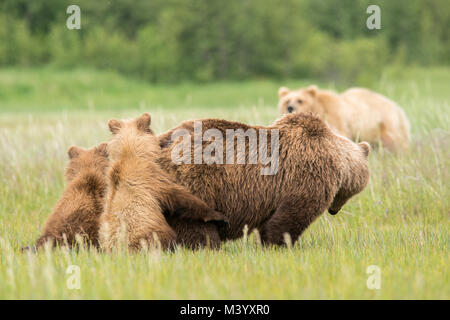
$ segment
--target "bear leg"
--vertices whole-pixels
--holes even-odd
[[[325,210],[319,201],[313,198],[308,199],[293,196],[283,199],[273,215],[261,228],[261,239],[264,244],[285,245],[285,234],[287,233],[293,244],[302,233],[312,222],[319,214]]]
[[[221,213],[212,209],[202,200],[186,190],[182,187],[174,184],[165,198],[161,201],[164,205],[165,209],[170,212],[171,215],[176,216],[183,219],[196,220],[207,222],[211,221],[219,225],[227,223],[227,218]]]

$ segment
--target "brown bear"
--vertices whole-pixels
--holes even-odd
[[[98,146],[88,150],[73,146],[69,148],[68,153],[70,160],[65,173],[67,186],[63,194],[46,222],[42,234],[35,244],[34,249],[41,247],[48,241],[52,247],[58,245],[68,245],[70,248],[77,244],[76,236],[79,235],[84,243],[98,247],[98,236],[99,218],[103,211],[103,202],[107,187],[104,176],[108,165],[108,160],[106,146],[108,144],[104,143]]]
[[[129,121],[109,120],[109,128],[114,135],[108,144],[111,165],[108,174],[108,192],[105,211],[101,218],[100,231],[100,242],[103,248],[110,250],[118,245],[122,237],[131,249],[140,249],[143,243],[147,246],[154,246],[158,240],[164,250],[170,248],[177,243],[193,248],[206,245],[217,247],[220,243],[217,227],[212,221],[224,221],[224,216],[208,207],[204,202],[190,193],[183,187],[174,183],[156,162],[161,152],[158,139],[150,128],[151,118],[149,114],[145,113],[139,118]]]
[[[220,227],[219,232],[222,240],[239,238],[246,224],[250,231],[255,228],[260,230],[262,242],[269,244],[283,244],[285,233],[289,235],[292,241],[296,241],[303,231],[323,212],[328,209],[331,214],[336,214],[348,199],[362,191],[369,180],[368,156],[370,148],[367,142],[357,144],[344,137],[334,134],[326,124],[317,117],[310,114],[294,113],[283,117],[268,127],[256,126],[216,119],[209,119],[184,122],[179,126],[159,136],[162,153],[160,159],[161,166],[180,184],[184,186],[214,209],[221,212],[227,217],[228,225]],[[278,153],[278,166],[268,172],[268,162],[264,155]],[[248,139],[248,146],[255,135],[259,139],[257,148],[246,148],[245,144]],[[206,163],[201,161],[202,155],[214,155],[212,159],[206,157]],[[255,156],[259,149],[260,159],[255,163]],[[227,137],[225,142],[220,140],[220,135]]]
[[[329,90],[320,90],[314,85],[309,87],[296,90],[291,90],[285,87],[281,87],[278,92],[279,96],[279,109],[282,114],[297,112],[311,112],[325,121],[338,133],[354,141],[367,141],[374,145],[380,143],[390,151],[397,151],[408,147],[410,136],[409,122],[403,110],[394,102],[382,95],[364,88],[352,88],[340,94]]]

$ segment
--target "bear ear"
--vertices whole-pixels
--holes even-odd
[[[109,120],[108,125],[111,132],[111,133],[115,134],[119,132],[122,125],[120,121],[114,119],[110,119],[112,120]]]
[[[68,149],[68,153],[69,159],[73,159],[79,157],[79,156],[84,150],[81,148],[76,146],[72,146]]]
[[[316,96],[318,89],[319,88],[315,85],[312,85],[310,86],[305,90],[314,97],[315,96]]]
[[[104,157],[108,157],[108,153],[107,148],[108,144],[106,143],[102,143],[96,147],[96,152],[102,156]]]
[[[280,98],[281,98],[290,92],[290,89],[286,87],[280,87],[278,91],[278,94]]]
[[[370,153],[370,145],[366,142],[362,142],[358,143],[358,145],[362,150],[365,157],[368,158],[368,157]]]
[[[140,116],[140,117],[136,119],[136,125],[138,129],[142,131],[149,132],[149,128],[151,123],[151,117],[149,113],[145,113]]]

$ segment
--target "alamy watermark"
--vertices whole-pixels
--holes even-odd
[[[373,290],[380,290],[381,288],[381,269],[376,265],[371,265],[367,267],[366,272],[369,276],[367,279],[366,284],[368,289]]]
[[[71,5],[66,8],[66,13],[71,15],[66,19],[66,25],[69,30],[77,30],[81,29],[81,8],[77,5]],[[366,13],[371,15],[366,19],[366,25],[369,30],[381,29],[381,8],[377,5],[369,5],[366,10]]]
[[[371,15],[366,19],[366,25],[369,30],[380,29],[381,29],[381,10],[379,6],[377,5],[371,5],[367,7],[366,12],[366,13]]]
[[[77,5],[71,5],[67,7],[66,13],[71,15],[67,18],[66,23],[66,25],[69,30],[77,29],[77,30],[81,29],[81,10],[79,6]]]
[[[79,290],[81,287],[81,271],[79,266],[75,265],[69,265],[67,269],[66,270],[66,274],[70,276],[66,279],[66,285],[69,290]]]
[[[249,128],[245,131],[242,128],[225,130],[225,140],[222,132],[214,127],[203,132],[202,120],[194,121],[194,128],[193,147],[191,133],[185,129],[178,129],[173,132],[171,136],[172,142],[176,142],[182,137],[182,141],[176,144],[171,153],[172,161],[176,164],[237,164],[241,165],[248,164],[256,165],[258,164],[262,165],[261,172],[262,175],[273,175],[277,173],[279,166],[279,129],[261,129]],[[202,142],[211,142],[204,147]],[[268,142],[270,134],[270,146]]]

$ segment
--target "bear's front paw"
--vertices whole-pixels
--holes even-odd
[[[281,246],[286,245],[286,243],[283,234],[277,230],[271,230],[269,226],[264,226],[259,230],[260,234],[261,242],[263,246],[269,246],[274,245]]]

